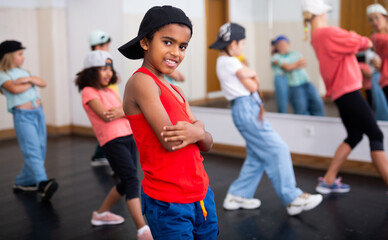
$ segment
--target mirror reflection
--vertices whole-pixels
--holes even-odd
[[[256,4],[264,9],[260,17],[252,19],[255,23],[245,23],[245,27],[248,29],[247,46],[240,60],[256,70],[261,80],[260,85],[266,111],[287,114],[296,114],[318,116],[338,117],[339,115],[334,103],[327,94],[320,72],[316,56],[311,46],[310,39],[303,39],[304,33],[309,36],[309,29],[303,26],[303,20],[299,10],[287,3],[283,4],[275,0],[267,0]],[[352,1],[329,0],[328,3],[332,9],[327,16],[328,24],[340,27],[372,39],[374,47],[362,52],[356,53],[363,79],[362,93],[374,113],[377,120],[388,121],[388,109],[387,98],[388,88],[381,79],[380,74],[382,61],[379,55],[387,47],[376,45],[376,36],[386,31],[387,16],[383,14],[367,13],[367,5],[377,2],[373,0],[369,0],[357,3],[357,8],[351,7]],[[221,89],[211,85],[212,77],[207,74],[207,91],[208,97],[205,106],[227,108],[231,106],[223,96],[216,93]],[[208,62],[207,71],[212,68],[212,56],[208,53],[207,58]],[[239,14],[231,10],[232,20]],[[385,1],[377,1],[387,8]],[[206,22],[207,28],[211,28],[211,23]],[[224,21],[218,19],[219,27]],[[207,21],[218,22],[214,18]],[[209,42],[215,41],[212,37]],[[253,24],[258,26],[249,27]]]

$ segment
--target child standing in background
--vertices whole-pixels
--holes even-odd
[[[280,113],[287,113],[288,104],[289,98],[289,90],[288,81],[282,68],[279,66],[277,61],[278,55],[275,44],[275,40],[271,40],[271,66],[273,70],[274,74],[274,82],[275,96],[277,107],[277,111]]]
[[[218,234],[218,227],[214,195],[209,185],[209,179],[203,165],[203,158],[199,151],[209,151],[212,145],[212,136],[206,131],[203,123],[195,118],[181,89],[168,83],[164,76],[173,72],[184,59],[185,53],[192,35],[192,25],[190,20],[181,9],[170,6],[156,6],[148,10],[140,25],[138,36],[119,48],[120,52],[129,59],[139,59],[144,58],[142,67],[137,70],[128,81],[125,89],[124,100],[124,110],[130,122],[139,152],[141,165],[144,173],[144,178],[142,184],[142,207],[155,239],[216,239]]]
[[[289,39],[283,35],[279,35],[275,40],[275,46],[278,53],[272,57],[272,64],[276,64],[284,71],[284,75],[287,79],[289,100],[295,114],[319,116],[324,116],[325,112],[323,102],[314,85],[310,82],[310,78],[304,68],[306,65],[306,61],[298,51],[290,51]]]
[[[97,29],[92,31],[89,36],[89,44],[92,51],[96,50],[100,50],[104,51],[109,52],[110,42],[111,44],[111,39],[109,35],[105,32],[101,30]],[[91,159],[91,165],[95,167],[100,166],[109,166],[108,160],[107,160],[104,152],[98,143],[95,150],[95,151]],[[116,83],[108,85],[110,86],[108,87],[114,90],[119,94],[118,84],[116,84],[120,82],[118,75],[117,76],[118,79]]]
[[[342,183],[340,178],[336,177],[342,165],[356,145],[362,140],[363,134],[368,135],[372,161],[378,171],[388,186],[388,163],[383,143],[383,134],[378,125],[368,104],[362,95],[360,91],[362,84],[362,74],[355,55],[358,52],[366,49],[372,47],[372,42],[366,37],[362,37],[354,32],[350,32],[340,28],[327,25],[326,13],[332,8],[322,0],[303,0],[302,8],[305,28],[311,25],[311,44],[314,49],[320,65],[320,71],[326,87],[327,95],[331,97],[338,109],[343,123],[347,133],[346,139],[339,145],[327,171],[323,177],[319,178],[316,190],[321,193],[326,194],[334,192],[338,193],[342,193],[350,191],[350,186]]]
[[[94,132],[108,159],[109,163],[116,175],[120,178],[121,182],[113,187],[98,210],[99,211],[93,212],[91,223],[95,226],[120,224],[125,221],[122,217],[114,214],[109,211],[118,200],[124,195],[126,196],[126,204],[131,215],[138,229],[137,239],[152,239],[151,233],[142,216],[140,204],[137,171],[136,145],[133,139],[131,127],[125,117],[120,99],[117,93],[108,87],[111,84],[116,82],[117,78],[113,66],[112,58],[108,52],[97,50],[89,53],[85,59],[84,64],[84,70],[77,74],[76,83],[82,95],[82,103],[92,125]]]
[[[253,198],[263,174],[265,171],[269,178],[276,192],[282,203],[286,208],[289,215],[296,215],[304,211],[310,210],[316,207],[322,200],[321,194],[313,195],[304,192],[297,187],[290,154],[288,147],[267,121],[263,119],[262,110],[262,101],[258,93],[259,84],[259,80],[255,71],[242,64],[235,56],[239,56],[243,51],[245,40],[245,29],[240,25],[233,23],[226,23],[220,27],[216,41],[209,47],[221,51],[217,60],[216,71],[221,84],[221,88],[225,96],[232,104],[232,116],[235,125],[246,142],[246,148],[247,156],[244,162],[238,178],[232,183],[224,200],[223,206],[226,210],[249,209],[259,208],[262,202],[258,199]]]
[[[16,178],[13,188],[15,192],[22,191],[38,191],[44,200],[49,200],[58,188],[58,185],[55,179],[48,179],[46,174],[45,163],[47,138],[45,117],[39,96],[35,86],[42,87],[46,87],[46,82],[42,79],[36,76],[32,76],[29,72],[21,68],[24,62],[24,51],[25,47],[18,41],[10,40],[12,41],[5,41],[0,44],[0,88],[6,97],[8,110],[13,116],[14,127],[20,148],[22,152],[24,160],[24,164],[20,173]]]

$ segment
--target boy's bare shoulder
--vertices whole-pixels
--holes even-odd
[[[131,86],[131,88],[138,89],[142,89],[145,87],[149,87],[155,85],[156,85],[154,81],[151,76],[148,75],[140,72],[137,72],[130,77],[127,83],[127,85]]]

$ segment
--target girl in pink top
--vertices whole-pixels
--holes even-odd
[[[84,69],[77,74],[76,84],[81,92],[83,106],[92,125],[95,134],[99,143],[106,155],[110,165],[115,173],[122,180],[117,185],[113,187],[98,210],[93,213],[91,222],[93,226],[122,224],[125,219],[108,211],[118,202],[125,195],[128,209],[138,229],[137,238],[147,240],[153,239],[149,228],[145,223],[141,209],[139,195],[139,182],[137,176],[137,154],[136,145],[134,141],[129,123],[125,118],[121,101],[117,93],[107,86],[116,83],[117,77],[112,64],[112,58],[108,52],[97,50],[89,53],[85,59],[84,64]]]
[[[320,71],[326,86],[327,93],[337,105],[341,119],[347,131],[347,137],[339,146],[329,167],[324,177],[320,178],[316,191],[325,194],[333,192],[348,192],[350,189],[349,185],[341,183],[341,179],[336,177],[341,166],[353,149],[361,140],[365,133],[368,137],[370,142],[371,156],[372,160],[383,179],[388,185],[388,163],[383,144],[383,135],[377,124],[372,112],[360,91],[362,84],[362,77],[360,68],[355,55],[358,51],[367,49],[372,46],[372,42],[367,38],[337,27],[327,26],[326,13],[331,8],[321,0],[304,0],[302,7],[306,34],[308,22],[311,26],[311,43],[314,49],[320,65]]]
[[[388,99],[388,28],[387,13],[386,9],[382,6],[377,3],[376,4],[372,4],[367,7],[367,14],[369,22],[374,29],[375,33],[371,34],[371,39],[373,43],[376,52],[380,57],[382,61],[380,68],[381,76],[379,81],[380,85],[383,89],[386,99]]]

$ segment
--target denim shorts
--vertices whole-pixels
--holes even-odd
[[[143,214],[145,214],[153,236],[155,240],[161,239],[166,240],[174,240],[178,239],[182,240],[201,239],[216,239],[219,231],[213,192],[212,192],[209,186],[205,199],[203,201],[207,213],[206,220],[205,219],[203,210],[200,202],[188,203],[189,204],[174,203],[170,203],[154,199],[146,195],[142,189],[141,193]]]

